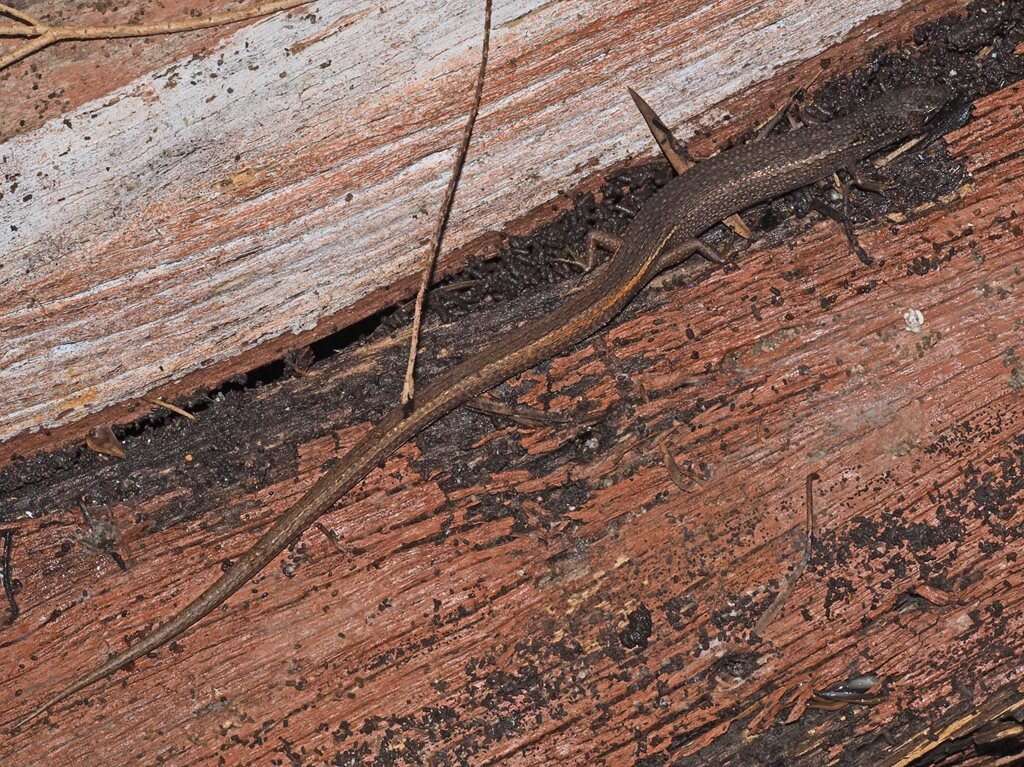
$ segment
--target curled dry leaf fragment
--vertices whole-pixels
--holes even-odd
[[[94,428],[87,434],[86,441],[86,446],[93,451],[120,459],[126,458],[126,452],[109,425],[103,425]]]

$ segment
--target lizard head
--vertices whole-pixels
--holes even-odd
[[[890,91],[877,100],[869,114],[879,124],[865,127],[900,138],[921,133],[930,119],[952,100],[953,94],[947,87],[938,83],[908,86]]]
[[[941,110],[952,98],[952,92],[946,87],[937,83],[912,86],[895,91],[889,95],[898,97],[911,132],[917,132],[923,129],[928,120]]]

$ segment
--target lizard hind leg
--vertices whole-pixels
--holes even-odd
[[[580,248],[573,246],[572,251],[575,255],[571,258],[559,258],[554,260],[562,263],[566,263],[582,270],[582,274],[589,274],[597,264],[597,253],[600,249],[615,253],[622,244],[622,238],[616,235],[593,229],[588,231],[582,250],[585,257],[585,262],[580,259]]]
[[[884,194],[886,190],[890,187],[889,183],[882,179],[862,173],[853,168],[849,168],[845,170],[849,177],[849,185],[856,187],[864,191],[880,195]]]
[[[847,168],[846,173],[851,180],[844,179],[837,172],[836,176],[839,180],[842,199],[841,224],[850,248],[864,265],[871,266],[875,263],[873,259],[860,244],[853,229],[850,213],[850,195],[851,185],[879,194],[882,190],[881,184],[873,179],[862,177],[857,174],[856,170]]]
[[[673,243],[671,248],[663,252],[658,258],[657,271],[663,271],[682,263],[695,254],[699,254],[707,260],[718,265],[727,267],[733,265],[733,262],[725,259],[713,249],[698,239],[692,239],[677,243]]]
[[[584,250],[586,257],[585,273],[592,271],[597,263],[598,251],[603,250],[614,253],[621,247],[623,240],[619,236],[591,228],[585,238]]]

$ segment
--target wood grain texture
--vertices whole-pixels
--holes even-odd
[[[646,764],[903,764],[964,724],[983,701],[1015,699],[1024,634],[1021,606],[1024,538],[1016,512],[1024,498],[1024,366],[1021,360],[1024,85],[982,99],[969,126],[948,140],[975,176],[953,199],[915,211],[904,221],[862,232],[862,243],[882,264],[867,270],[849,253],[838,225],[821,222],[783,244],[753,249],[735,274],[717,274],[693,288],[667,283],[649,291],[609,331],[504,388],[525,406],[605,414],[595,424],[524,430],[458,411],[406,447],[246,589],[184,639],[51,717],[49,725],[0,742],[3,763],[288,764]],[[53,483],[49,517],[17,527],[21,618],[1,634],[0,725],[183,603],[315,478],[322,463],[348,446],[369,426],[360,393],[378,388],[382,368],[399,370],[402,342],[393,339],[344,355],[325,369],[244,402],[246,413],[266,428],[233,449],[184,425],[130,451],[145,468],[120,480],[116,465]],[[784,610],[759,638],[750,631],[801,550],[805,476],[814,470],[820,544]],[[128,489],[134,500],[106,506],[131,571],[79,545],[78,507]],[[870,670],[888,680],[881,704],[831,713],[804,709],[809,693]],[[552,300],[548,294],[479,317],[474,332],[484,338]],[[684,493],[671,481],[660,443],[683,465],[691,460],[707,477]],[[466,329],[437,328],[425,347],[458,355]],[[246,467],[246,478],[225,488],[218,480],[233,465]],[[925,318],[915,333],[904,314],[912,308]],[[330,434],[311,422],[327,413]]]
[[[57,45],[5,73],[0,96],[19,106],[3,123],[5,186],[0,204],[0,439],[76,424],[63,438],[79,436],[93,423],[137,416],[148,391],[168,397],[222,381],[362,317],[409,293],[469,101],[480,36],[480,4],[463,2],[320,3],[236,29],[148,41]],[[792,87],[786,76],[817,71],[816,55],[863,57],[872,45],[904,37],[915,22],[961,5],[957,0],[872,0],[838,6],[829,0],[732,0],[726,3],[621,1],[544,3],[516,0],[496,8],[493,51],[483,107],[447,240],[441,273],[494,248],[486,232],[537,212],[558,190],[574,186],[622,159],[649,150],[649,140],[623,89],[628,83],[646,93],[684,138],[693,131],[695,115],[715,126],[729,114],[768,114]],[[71,5],[60,16],[88,21],[159,20],[209,6],[134,0],[102,13]],[[25,452],[55,439],[45,435],[3,449]],[[25,6],[45,17],[46,3]]]

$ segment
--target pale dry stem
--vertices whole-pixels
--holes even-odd
[[[421,273],[421,279],[415,305],[408,360],[400,402],[403,408],[409,408],[413,403],[415,388],[414,374],[425,298],[441,248],[445,231],[464,164],[481,102],[483,85],[488,61],[492,11],[492,0],[485,0],[484,15],[484,28],[480,60],[471,109],[463,133],[461,144],[453,165],[453,170],[442,205],[438,212],[430,248]]]
[[[0,25],[0,38],[31,38],[26,43],[0,58],[0,71],[52,44],[63,41],[131,38],[181,33],[205,29],[250,20],[307,4],[313,0],[276,0],[250,8],[179,21],[172,21],[139,25],[100,25],[96,26],[48,25],[28,14],[0,2],[0,14],[24,23],[17,25]]]

